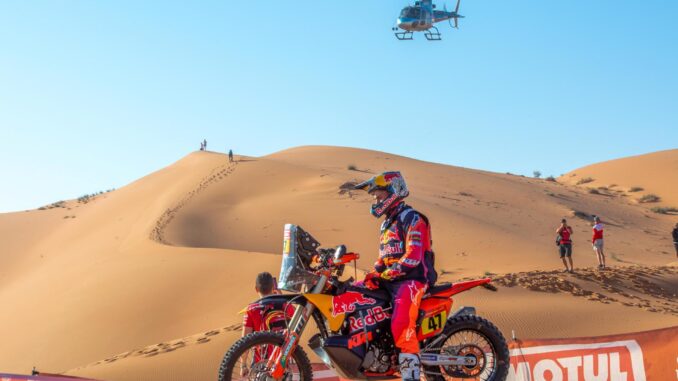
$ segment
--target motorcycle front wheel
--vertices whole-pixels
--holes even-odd
[[[270,371],[267,366],[268,358],[275,347],[282,347],[285,339],[282,334],[266,331],[252,333],[238,340],[229,350],[223,358],[218,374],[218,381],[266,381]],[[313,373],[310,361],[301,347],[297,347],[285,370],[284,381],[312,381]]]
[[[505,339],[497,327],[489,321],[476,315],[465,315],[448,320],[442,334],[445,338],[433,348],[424,348],[421,353],[431,353],[473,357],[475,361],[475,366],[423,366],[427,381],[477,380],[482,381],[504,381],[507,376],[510,363],[508,346]]]

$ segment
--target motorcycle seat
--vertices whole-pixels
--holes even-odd
[[[453,286],[453,284],[451,283],[440,283],[442,284],[437,284],[429,288],[423,298],[435,297],[439,294],[443,294],[450,290]]]

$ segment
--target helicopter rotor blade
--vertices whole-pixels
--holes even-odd
[[[458,13],[460,5],[460,0],[457,0],[456,8],[455,9],[455,13]]]

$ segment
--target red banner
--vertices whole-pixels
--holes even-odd
[[[659,330],[618,335],[584,338],[538,340],[517,340],[510,343],[511,365],[507,381],[663,381],[678,380],[678,326]]]

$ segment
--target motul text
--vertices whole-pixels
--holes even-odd
[[[579,344],[550,345],[511,349],[511,364],[507,380],[512,381],[646,381],[641,348],[635,340]]]

